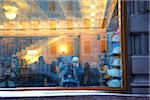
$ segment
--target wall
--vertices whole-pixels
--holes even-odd
[[[87,35],[83,34],[80,36],[80,60],[83,65],[85,62],[94,63],[98,63],[99,57],[98,59],[98,55],[104,53],[104,51],[107,51],[107,38],[103,38],[102,37],[106,36],[106,33],[100,33],[101,37],[101,38],[100,40],[97,39],[97,35],[95,34],[88,35],[87,33]]]
[[[148,93],[149,91],[149,73],[150,75],[149,68],[149,30],[149,11],[150,9],[148,0],[147,1],[143,0],[131,0],[133,1],[128,1],[126,2],[127,18],[126,22],[127,24],[127,33],[128,57],[129,70],[128,70],[130,82],[129,84],[130,90],[133,93]]]

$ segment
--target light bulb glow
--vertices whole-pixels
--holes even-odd
[[[95,11],[94,13],[93,11],[90,15],[92,16],[90,17],[95,17],[96,15]]]
[[[38,61],[39,55],[39,50],[27,50],[27,53],[24,57],[24,59],[28,62],[26,63],[31,64],[37,61]]]
[[[94,10],[95,8],[96,10],[96,4],[95,6],[94,4],[89,7]]]
[[[78,27],[78,24],[76,23],[74,23],[74,27]]]
[[[58,24],[57,23],[56,28],[60,28],[60,25]]]
[[[5,5],[2,7],[6,12],[5,13],[5,17],[10,20],[11,20],[15,19],[17,14],[18,8],[14,6],[9,5]]]
[[[96,25],[93,23],[91,23],[91,26],[94,27]]]
[[[5,17],[10,20],[11,20],[15,19],[17,14],[15,13],[17,12],[5,12]]]
[[[23,26],[21,25],[19,25],[19,28],[23,28]]]
[[[96,21],[95,20],[93,17],[91,20],[92,23]]]
[[[66,54],[67,52],[67,46],[65,45],[60,45],[60,48],[59,49],[61,54]]]
[[[28,50],[27,53],[29,55],[37,55],[38,53],[38,51],[36,50]]]
[[[40,25],[38,25],[38,28],[42,28],[42,26]]]
[[[3,25],[0,25],[0,29],[3,29],[4,28]]]

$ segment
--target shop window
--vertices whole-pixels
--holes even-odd
[[[51,1],[49,4],[50,11],[53,11],[53,13],[56,9],[56,2],[55,1]]]
[[[1,18],[0,27],[0,90],[15,89],[31,89],[63,90],[121,90],[125,90],[127,86],[126,85],[126,58],[126,51],[124,25],[123,20],[121,17],[122,13],[121,8],[123,9],[121,5],[122,5],[120,0],[88,0],[88,2],[85,0],[57,0],[61,9],[60,11],[65,12],[65,17],[60,18],[53,16],[53,13],[46,11],[55,11],[57,7],[56,5],[56,1],[51,0],[35,0],[31,1],[23,0],[28,6],[24,11],[20,10],[22,6],[18,5],[18,3],[14,3],[18,6],[13,7],[5,2],[5,0],[2,0],[4,4],[2,5],[3,13]],[[75,17],[67,15],[66,12],[73,12],[74,7],[80,7],[80,11],[78,11],[79,15],[83,15],[80,17]],[[8,19],[7,8],[12,8],[10,12],[16,14],[17,17],[13,19]],[[37,1],[41,1],[40,2],[42,6],[41,10],[38,9],[41,7],[30,6],[37,4]],[[19,17],[22,12],[27,15],[23,18]],[[39,14],[38,18],[32,18],[31,16],[38,14]],[[1,19],[2,17],[10,21],[8,21]],[[30,12],[31,8],[35,11]],[[10,25],[15,25],[14,27],[10,27]],[[53,17],[48,16],[52,15]],[[32,28],[29,26],[32,25]]]
[[[91,41],[84,41],[84,47],[83,45],[84,51],[84,53],[87,54],[91,54]]]
[[[73,10],[73,2],[72,1],[68,1],[66,7],[67,12],[72,12]]]

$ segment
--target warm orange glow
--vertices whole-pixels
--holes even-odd
[[[67,19],[67,28],[73,29],[73,19]]]
[[[21,25],[19,25],[19,28],[23,28],[23,26]]]
[[[91,22],[95,22],[95,19],[93,18],[91,18]]]
[[[29,6],[25,1],[26,0],[11,0],[14,1],[19,7],[19,8],[24,10],[30,7]]]
[[[94,4],[89,7],[94,10],[96,7],[96,5]]]
[[[3,29],[4,28],[3,25],[0,25],[0,29]]]
[[[58,24],[57,23],[56,28],[60,28],[60,25]]]
[[[100,52],[103,53],[107,52],[107,39],[101,39],[100,42]]]
[[[27,50],[27,53],[25,57],[24,58],[27,62],[28,64],[35,63],[33,62],[38,61],[39,55],[39,51],[37,50]]]
[[[50,20],[49,23],[50,29],[56,29],[56,24],[57,24],[56,20]]]
[[[84,19],[84,27],[89,28],[90,28],[91,24],[90,19]]]
[[[40,25],[38,25],[38,28],[42,28],[42,26]]]
[[[78,27],[78,24],[76,23],[74,23],[74,27]]]
[[[19,1],[15,0],[11,0],[15,2],[16,2],[17,6],[15,5],[6,4],[2,5],[2,7],[4,10],[4,14],[10,11],[14,13],[15,12],[18,16],[17,20],[14,20],[13,24],[10,24],[9,20],[3,23],[3,27],[0,27],[1,30],[0,33],[1,36],[8,36],[6,35],[15,36],[55,36],[60,35],[61,31],[62,32],[65,34],[72,34],[72,35],[77,33],[80,34],[94,34],[101,33],[104,31],[106,31],[106,27],[108,26],[103,25],[104,20],[106,23],[109,18],[105,18],[106,7],[107,5],[108,0],[79,0],[81,5],[81,12],[82,18],[65,17],[67,18],[65,19],[57,20],[57,18],[55,19],[49,19],[43,20],[42,18],[44,17],[34,18],[36,19],[32,18],[29,21],[26,14],[24,10],[27,10],[28,14],[32,15],[32,10],[30,13],[30,9],[33,8],[29,6],[27,2],[23,0]],[[35,8],[33,11],[36,10]],[[23,12],[23,13],[20,12],[24,11]],[[41,12],[38,13],[41,14]],[[113,0],[115,1],[117,0]]]
[[[67,54],[68,50],[67,45],[60,45],[59,50],[60,50],[60,54]]]
[[[38,20],[32,20],[31,23],[32,25],[38,27],[36,26],[40,25],[40,21]]]
[[[27,54],[30,55],[37,55],[38,53],[38,51],[36,50],[27,50]]]
[[[4,9],[7,11],[12,11],[17,12],[18,10],[19,9],[14,6],[8,5],[4,5],[3,8]]]
[[[93,23],[91,23],[91,26],[94,27],[96,25]]]
[[[95,11],[94,13],[93,11],[90,15],[92,16],[90,17],[95,17],[96,15]]]

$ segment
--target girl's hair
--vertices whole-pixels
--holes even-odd
[[[84,65],[85,73],[88,74],[90,73],[90,66],[88,62],[87,61]]]
[[[52,62],[51,65],[51,72],[55,72],[54,73],[56,72],[57,63],[56,62]]]

